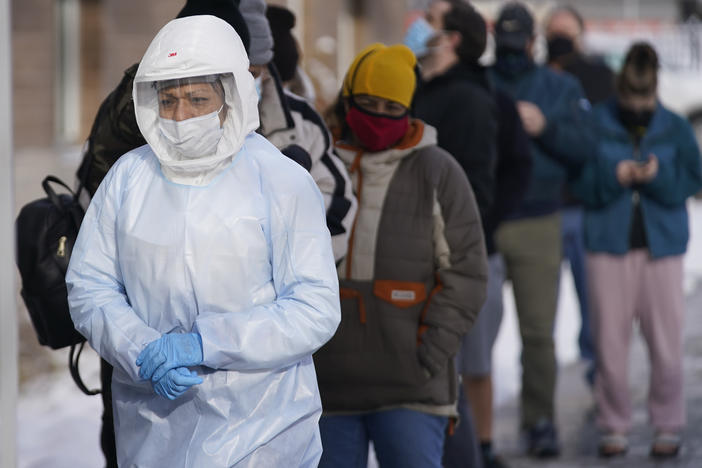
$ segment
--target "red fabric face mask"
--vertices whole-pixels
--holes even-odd
[[[407,115],[397,118],[382,116],[365,112],[354,105],[352,105],[346,115],[346,121],[349,126],[355,135],[365,148],[372,152],[380,151],[388,148],[399,141],[407,132],[409,128],[409,118]]]

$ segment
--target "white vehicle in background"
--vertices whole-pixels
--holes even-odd
[[[659,97],[664,104],[672,110],[681,115],[687,117],[694,130],[697,137],[698,142],[702,147],[702,71],[678,71],[662,69],[659,75]]]

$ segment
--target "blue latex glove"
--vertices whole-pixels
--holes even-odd
[[[198,333],[169,333],[163,335],[158,339],[148,344],[137,357],[136,365],[140,366],[139,375],[142,379],[157,382],[170,370],[180,367],[197,366],[203,362],[202,339]]]
[[[174,400],[183,394],[192,386],[202,383],[203,379],[197,376],[197,373],[184,367],[169,370],[162,378],[153,384],[154,391],[159,395],[170,400]]]

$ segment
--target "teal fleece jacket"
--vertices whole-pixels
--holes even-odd
[[[687,121],[658,104],[645,134],[637,146],[618,118],[615,98],[597,105],[591,113],[591,137],[596,144],[596,153],[583,167],[577,179],[572,182],[571,189],[585,204],[585,244],[588,251],[623,255],[629,251],[629,239],[634,198],[639,197],[647,241],[651,255],[655,258],[683,254],[686,250],[689,237],[688,218],[685,200],[702,188],[702,167],[698,145],[692,129]],[[625,188],[619,184],[616,177],[616,165],[624,159],[638,159],[645,161],[651,153],[659,159],[659,169],[657,175],[648,183]]]

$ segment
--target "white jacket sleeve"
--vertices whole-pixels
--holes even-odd
[[[119,366],[136,382],[140,381],[135,361],[138,355],[147,344],[160,337],[161,333],[147,325],[133,310],[127,297],[117,255],[116,223],[127,174],[119,175],[120,170],[112,170],[105,178],[95,195],[83,220],[77,240],[72,253],[66,277],[70,313],[76,329],[87,338],[93,348],[106,360],[115,367]],[[124,164],[118,169],[125,169]]]
[[[357,210],[357,202],[353,192],[353,187],[344,164],[334,152],[332,138],[321,116],[306,102],[300,98],[287,93],[286,95],[292,114],[298,138],[297,143],[310,153],[312,165],[310,169],[310,173],[322,194],[326,209],[327,226],[330,230],[334,255],[337,262],[344,258],[348,249],[348,239]]]
[[[338,283],[328,230],[326,226],[323,202],[311,177],[304,173],[304,177],[288,179],[280,182],[293,188],[263,187],[270,198],[271,233],[270,237],[272,274],[276,297],[272,303],[257,305],[244,310],[226,313],[202,311],[196,320],[194,330],[201,334],[203,345],[204,365],[214,368],[234,370],[269,370],[288,366],[313,353],[332,337],[340,321],[340,309]]]
[[[357,203],[353,191],[352,184],[345,167],[341,161],[333,152],[331,148],[327,148],[321,159],[314,160],[310,172],[321,191],[326,205],[326,213],[327,225],[331,233],[334,256],[336,261],[341,261],[347,254],[349,237],[357,210]]]

